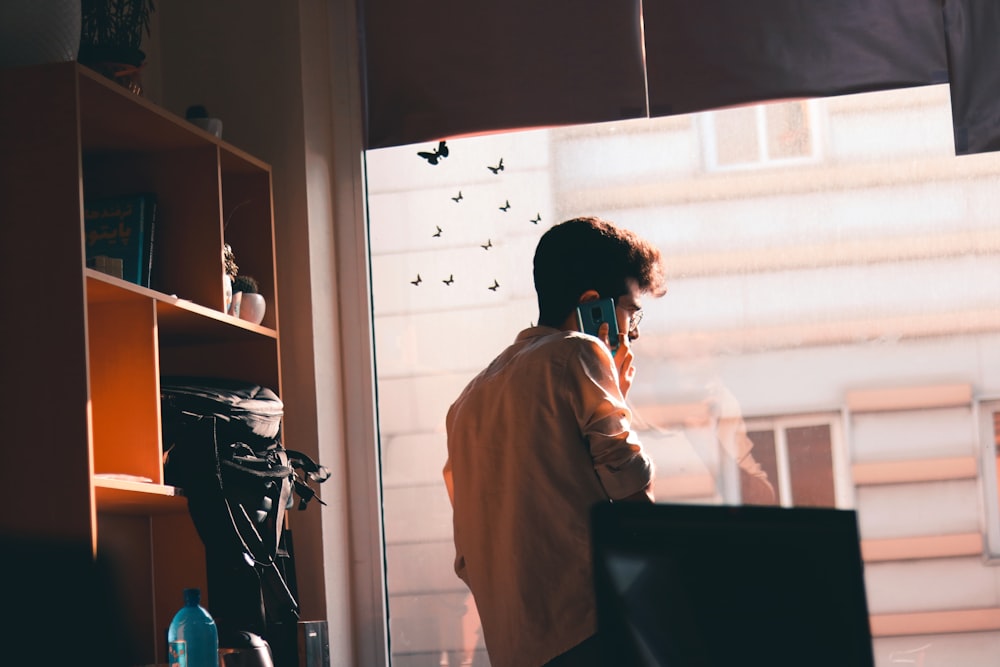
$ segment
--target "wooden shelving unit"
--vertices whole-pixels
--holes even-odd
[[[27,68],[0,69],[0,247],[0,281],[4,283],[0,343],[3,409],[12,423],[2,446],[20,461],[0,473],[6,497],[23,500],[0,515],[0,531],[5,537],[84,543],[111,560],[137,651],[136,664],[165,663],[165,632],[187,586],[200,587],[208,600],[203,548],[188,514],[182,491],[164,484],[158,378],[178,374],[232,377],[281,390],[270,166],[74,62]],[[139,192],[155,192],[158,203],[151,289],[85,268],[82,203],[88,198],[126,195]],[[222,247],[227,242],[233,246],[241,273],[256,277],[267,303],[265,319],[257,326],[224,313]]]

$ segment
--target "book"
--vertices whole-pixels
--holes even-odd
[[[157,203],[155,195],[148,192],[117,197],[86,199],[84,206],[84,230],[85,254],[88,267],[145,287],[150,287],[153,262],[153,246]]]

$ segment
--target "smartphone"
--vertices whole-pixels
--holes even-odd
[[[601,324],[609,323],[608,336],[613,356],[617,351],[619,342],[619,333],[615,306],[613,298],[607,298],[581,304],[577,308],[577,321],[580,330],[596,337],[600,338],[598,331]]]

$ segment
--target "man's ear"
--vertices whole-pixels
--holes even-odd
[[[591,289],[582,293],[579,298],[578,301],[579,304],[587,303],[601,299],[600,298],[600,294],[595,290]]]

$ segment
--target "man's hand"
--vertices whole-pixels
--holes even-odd
[[[632,385],[636,369],[633,364],[634,358],[629,338],[626,332],[618,335],[618,346],[616,352],[612,347],[609,338],[609,326],[606,322],[599,327],[599,336],[614,354],[614,361],[618,375],[619,387],[623,397],[627,397],[628,392]]]
[[[633,365],[634,357],[627,334],[621,334],[619,337],[619,346],[614,358],[618,373],[619,383],[619,387],[622,393],[623,397],[626,397],[632,385],[636,370],[636,367]]]

